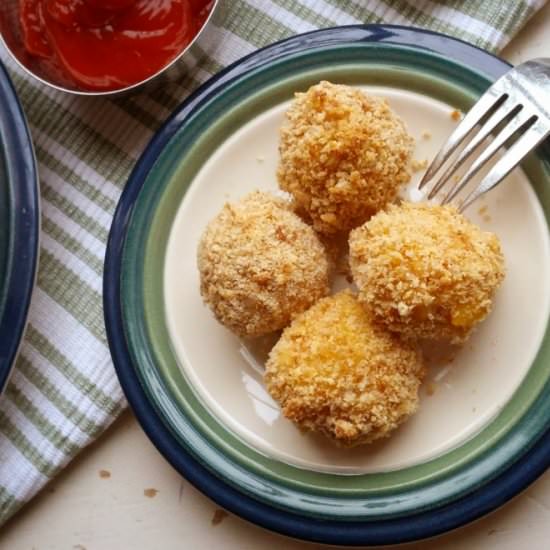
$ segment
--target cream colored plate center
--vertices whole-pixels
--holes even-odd
[[[548,283],[550,279],[548,230],[539,204],[523,173],[518,170],[488,196],[470,208],[469,217],[500,237],[506,258],[507,277],[497,296],[493,312],[451,363],[444,357],[439,366],[432,368],[422,390],[420,411],[389,438],[379,443],[350,450],[338,448],[321,437],[302,433],[284,417],[263,386],[261,355],[243,346],[239,339],[218,324],[201,300],[196,262],[197,243],[207,222],[218,213],[225,201],[234,201],[253,189],[276,190],[277,141],[285,104],[266,112],[240,129],[221,146],[199,172],[180,207],[171,234],[165,263],[165,296],[168,327],[182,370],[207,408],[238,437],[263,454],[302,468],[343,473],[360,473],[391,470],[426,461],[459,444],[480,430],[505,404],[526,374],[539,346],[547,322],[549,307]],[[456,124],[450,115],[452,107],[418,94],[389,88],[367,87],[369,91],[386,97],[392,107],[406,122],[417,143],[415,154],[417,160],[431,159]],[[428,140],[421,135],[427,131],[432,135]],[[413,179],[413,185],[422,175],[418,172]]]

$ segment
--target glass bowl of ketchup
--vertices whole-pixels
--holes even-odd
[[[102,95],[128,92],[167,76],[179,76],[189,67],[184,55],[203,33],[214,12],[219,6],[221,0],[0,0],[0,36],[7,49],[23,69],[42,82],[56,89],[82,95]]]

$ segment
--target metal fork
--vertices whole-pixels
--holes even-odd
[[[419,185],[421,190],[431,183],[433,184],[426,198],[432,199],[442,190],[446,193],[439,202],[443,204],[449,203],[461,193],[476,174],[503,148],[508,148],[477,186],[468,193],[460,203],[461,211],[483,194],[493,188],[531,151],[550,134],[550,58],[540,58],[525,62],[510,70],[495,82],[479,99],[456,128],[432,162]],[[457,177],[457,172],[485,144],[484,148],[461,177]],[[464,143],[464,147],[455,158],[450,159]],[[440,172],[439,179],[434,177]]]

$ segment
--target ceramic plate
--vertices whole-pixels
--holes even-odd
[[[38,254],[39,217],[38,184],[33,148],[23,113],[15,92],[6,71],[0,63],[0,393],[5,386],[23,334],[35,278]]]
[[[478,223],[500,235],[507,263],[507,278],[497,297],[493,313],[460,352],[435,359],[423,391],[420,411],[389,440],[351,450],[337,449],[321,438],[302,434],[282,416],[262,385],[262,364],[269,341],[245,345],[218,324],[200,300],[195,249],[203,228],[227,200],[237,199],[253,188],[276,190],[277,132],[291,95],[323,79],[359,86],[388,99],[417,139],[416,160],[430,159],[454,126],[453,110],[467,108],[508,65],[488,54],[456,40],[424,31],[388,26],[334,28],[296,37],[251,55],[215,77],[182,105],[149,145],[131,177],[117,211],[109,243],[105,275],[105,305],[108,333],[117,371],[132,406],[152,440],[182,474],[225,507],[268,528],[305,539],[340,544],[389,544],[433,535],[471,520],[499,505],[547,468],[550,407],[542,398],[549,383],[548,338],[550,255],[547,220],[550,203],[547,168],[543,156],[533,157],[467,214]]]

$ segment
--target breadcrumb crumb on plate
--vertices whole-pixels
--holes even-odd
[[[429,163],[427,159],[420,160],[414,159],[413,159],[411,163],[411,167],[414,172],[418,172],[426,169]]]
[[[366,311],[351,292],[347,290],[321,300],[295,319],[284,332],[270,354],[266,367],[265,382],[270,393],[280,404],[285,416],[303,429],[319,432],[346,447],[374,441],[388,436],[403,422],[415,412],[418,406],[418,391],[424,372],[421,357],[413,345],[405,343],[398,338],[372,324]]]

